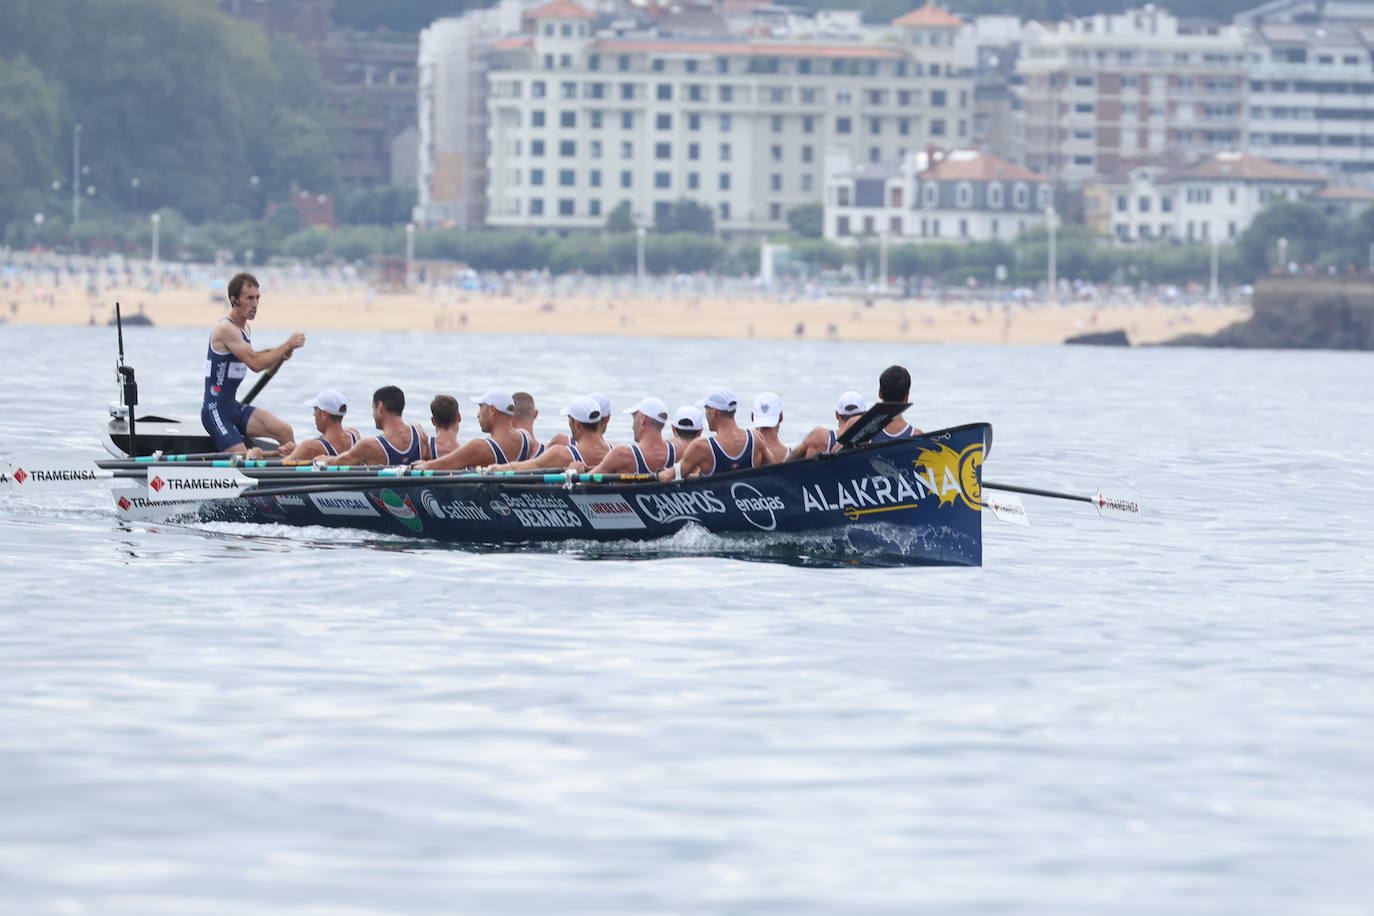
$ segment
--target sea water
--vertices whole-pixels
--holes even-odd
[[[1369,913],[1374,903],[1374,432],[1370,354],[311,332],[259,401],[309,433],[308,396],[334,386],[350,398],[349,420],[366,431],[373,388],[402,385],[416,421],[439,391],[464,401],[463,438],[477,434],[469,396],[499,386],[533,391],[545,436],[560,429],[556,410],[574,394],[601,389],[619,410],[650,393],[678,406],[721,384],[783,396],[785,441],[831,419],[835,396],[849,387],[872,394],[879,371],[897,361],[914,375],[912,420],[927,429],[984,419],[996,428],[985,479],[1087,494],[1102,485],[1134,491],[1146,512],[1140,525],[1104,521],[1086,504],[1024,497],[1032,528],[986,520],[982,569],[818,569],[717,558],[711,536],[688,531],[663,548],[608,558],[580,550],[479,554],[432,543],[341,531],[218,524],[120,524],[107,491],[0,499],[0,912],[29,913]],[[115,393],[113,331],[0,326],[0,457],[99,456],[98,436]],[[146,412],[197,417],[206,331],[129,329],[124,337]],[[291,329],[262,325],[254,340],[269,346]],[[626,439],[629,420],[618,415],[610,437]]]

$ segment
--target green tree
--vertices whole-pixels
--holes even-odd
[[[1287,239],[1287,260],[1303,264],[1314,263],[1320,258],[1328,241],[1329,227],[1324,214],[1307,204],[1279,200],[1262,210],[1241,235],[1237,242],[1242,262],[1252,276],[1262,275],[1278,265],[1278,239]]]
[[[686,198],[682,198],[669,204],[662,218],[656,220],[655,229],[662,233],[713,233],[714,221],[710,207]]]
[[[629,201],[621,201],[608,214],[606,222],[606,230],[611,233],[618,233],[633,232],[635,228],[631,208]]]
[[[789,210],[785,216],[792,232],[796,235],[803,238],[818,239],[823,236],[824,218],[824,209],[822,203],[815,202],[797,206]]]
[[[57,142],[64,99],[62,90],[21,55],[12,60],[0,59],[0,224],[30,220],[35,213],[45,212],[48,185],[61,174],[57,166]]]

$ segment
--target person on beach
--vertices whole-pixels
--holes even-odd
[[[536,458],[543,454],[547,446],[539,441],[534,431],[534,424],[538,417],[538,413],[533,396],[527,392],[517,391],[512,396],[515,408],[512,418],[512,424],[516,429],[524,431],[528,436],[530,443],[530,452],[529,457]]]
[[[603,419],[599,403],[592,396],[580,396],[572,400],[559,414],[568,418],[569,431],[567,444],[549,444],[542,454],[536,458],[494,466],[491,470],[513,471],[547,469],[560,469],[571,466],[593,466],[602,461],[610,450],[601,433]]]
[[[904,367],[892,365],[880,375],[878,398],[881,403],[905,403],[909,401],[910,383],[910,374]],[[869,441],[874,444],[918,435],[922,432],[910,424],[902,415],[897,415]]]
[[[375,426],[380,431],[378,435],[361,439],[353,447],[336,456],[317,456],[313,462],[318,466],[338,465],[343,466],[383,465],[390,466],[407,465],[429,457],[429,440],[420,426],[406,423],[402,417],[406,401],[403,391],[397,386],[383,386],[373,394],[373,414]]]
[[[677,450],[673,443],[664,440],[662,432],[670,417],[666,404],[658,398],[645,397],[627,411],[633,418],[634,443],[617,445],[610,449],[605,458],[591,469],[592,474],[652,474],[672,465],[676,462]]]
[[[429,438],[429,449],[431,457],[457,450],[459,444],[458,433],[461,420],[461,414],[458,402],[453,396],[440,394],[431,401],[431,421],[435,429],[435,434]]]
[[[207,348],[203,402],[201,416],[203,426],[213,439],[217,450],[233,454],[246,454],[245,439],[257,436],[270,437],[280,443],[295,442],[292,427],[268,411],[238,402],[236,396],[238,387],[249,370],[261,372],[275,367],[305,344],[305,335],[299,330],[278,346],[265,350],[255,350],[252,346],[249,322],[256,318],[261,296],[259,282],[252,274],[241,272],[230,280],[227,290],[230,307],[229,315],[215,323]]]
[[[360,438],[359,430],[342,426],[347,407],[344,396],[336,390],[326,388],[315,397],[304,402],[304,406],[312,407],[316,429],[322,435],[297,443],[283,442],[279,453],[285,461],[310,461],[320,456],[330,457],[339,455],[356,445]],[[258,449],[250,449],[248,457],[260,457]]]
[[[804,439],[801,443],[788,454],[786,461],[795,461],[838,450],[838,437],[860,416],[868,410],[867,400],[857,392],[851,390],[844,393],[838,398],[835,412],[836,428],[815,427]]]
[[[423,470],[461,470],[492,465],[504,465],[513,460],[525,460],[529,454],[532,436],[513,425],[515,403],[513,395],[505,390],[493,389],[480,396],[470,397],[470,401],[478,405],[478,424],[485,437],[472,439],[452,451],[427,461],[419,462],[416,467]]]
[[[755,398],[751,418],[756,436],[756,446],[762,457],[761,464],[784,463],[788,454],[788,447],[779,440],[779,428],[783,418],[782,402],[779,396],[772,392],[763,392]]]
[[[706,425],[714,435],[692,441],[676,464],[659,472],[659,479],[664,481],[697,476],[710,476],[728,471],[757,466],[763,463],[761,454],[755,447],[755,438],[752,430],[742,430],[734,419],[739,400],[731,389],[720,387],[712,390],[699,405],[705,409]]]

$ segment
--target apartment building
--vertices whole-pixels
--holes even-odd
[[[1028,23],[1016,69],[1024,81],[1025,125],[1025,164],[1058,181],[1077,181],[1116,171],[1126,159],[1169,151],[1195,156],[1238,147],[1244,140],[1243,122],[1247,84],[1245,34],[1234,25],[1187,27],[1168,12],[1150,6],[1116,15],[1095,15],[1047,25]]]
[[[972,133],[974,85],[971,46],[958,40],[964,21],[929,3],[859,41],[828,36],[776,38],[769,34],[664,35],[628,17],[601,15],[571,0],[555,0],[527,13],[524,30],[495,42],[489,71],[487,225],[554,231],[601,228],[611,210],[626,200],[640,225],[650,225],[674,201],[685,197],[709,206],[722,233],[761,233],[785,229],[788,209],[822,199],[827,153],[838,148],[858,162],[880,162],[931,146],[964,146]]]
[[[1245,142],[1249,150],[1268,159],[1324,174],[1334,180],[1374,182],[1374,21],[1364,24],[1321,21],[1302,22],[1256,22],[1250,30],[1248,54],[1249,92]],[[1366,7],[1367,14],[1374,20],[1374,7]]]
[[[902,242],[1011,240],[1027,229],[1042,226],[1053,200],[1053,187],[1046,177],[977,149],[959,149],[944,153],[913,153],[896,160],[866,164],[846,170],[841,162],[827,181],[823,235],[828,239],[842,244],[879,237]]]

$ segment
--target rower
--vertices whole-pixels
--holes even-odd
[[[515,408],[512,418],[512,424],[516,429],[524,431],[528,435],[530,442],[530,458],[538,457],[545,451],[546,445],[540,442],[534,432],[534,424],[538,417],[538,413],[533,396],[527,392],[519,391],[512,395]]]
[[[514,399],[510,392],[494,389],[469,400],[478,405],[478,424],[487,437],[470,440],[452,451],[416,466],[421,469],[448,469],[457,470],[505,464],[512,459],[522,460],[528,457],[531,440],[529,434],[513,427]]]
[[[361,439],[348,450],[336,456],[317,456],[313,462],[318,466],[338,465],[347,466],[380,465],[392,466],[409,464],[429,457],[429,440],[418,425],[404,423],[402,416],[406,404],[403,390],[395,386],[385,386],[375,391],[373,397],[373,415],[376,428],[381,431],[378,435]]]
[[[779,396],[772,392],[763,392],[755,398],[751,418],[756,435],[756,445],[763,458],[762,464],[781,463],[786,460],[788,449],[779,439],[778,430],[783,419],[782,403]]]
[[[347,409],[344,397],[338,390],[326,389],[318,393],[315,398],[305,401],[304,406],[312,407],[315,427],[322,435],[297,444],[282,456],[286,461],[310,461],[319,456],[334,457],[356,445],[360,437],[357,429],[343,427],[343,418]]]
[[[885,403],[905,403],[909,401],[910,383],[910,373],[903,367],[894,364],[882,373],[879,380],[879,401]],[[920,430],[914,427],[899,414],[869,440],[874,444],[922,434]]]
[[[599,428],[600,433],[604,436],[610,420],[611,402],[606,394],[598,392],[593,392],[586,395],[596,401],[601,417]],[[577,444],[577,438],[570,438],[569,434],[557,433],[547,442],[548,446],[559,445],[568,446]]]
[[[664,402],[656,398],[645,397],[626,412],[633,416],[634,443],[629,445],[615,445],[601,462],[591,469],[592,473],[602,474],[655,473],[674,464],[677,456],[674,444],[663,439],[662,431],[669,418],[668,410]]]
[[[679,456],[684,453],[690,442],[698,438],[704,427],[704,415],[701,409],[691,405],[686,405],[677,409],[672,418],[673,443]]]
[[[601,433],[602,419],[599,402],[589,396],[581,396],[573,399],[559,414],[568,418],[568,444],[550,444],[538,458],[496,466],[493,470],[519,471],[546,468],[563,468],[571,466],[592,466],[603,460],[610,450]]]
[[[705,408],[706,426],[715,434],[711,437],[697,439],[690,444],[675,465],[659,472],[660,481],[697,476],[707,476],[760,465],[763,457],[755,445],[755,437],[752,430],[741,430],[734,419],[739,400],[731,389],[720,387],[712,390],[698,406]]]
[[[304,333],[297,331],[279,346],[260,351],[252,348],[249,322],[256,317],[261,296],[260,284],[251,273],[239,273],[230,280],[227,291],[230,304],[229,315],[216,323],[209,338],[205,368],[205,381],[201,417],[203,426],[213,439],[217,451],[239,454],[246,453],[245,437],[267,436],[281,443],[295,442],[291,426],[265,410],[236,401],[237,388],[249,370],[260,372],[274,368],[305,343]]]
[[[819,454],[834,452],[838,449],[838,435],[844,432],[856,419],[868,410],[867,400],[855,390],[843,392],[837,400],[835,414],[836,428],[815,427],[796,448],[789,453],[787,460],[791,461],[804,459]]]
[[[430,402],[431,420],[436,432],[429,440],[430,456],[444,455],[458,448],[458,432],[461,422],[461,414],[458,402],[453,396],[440,394]]]

